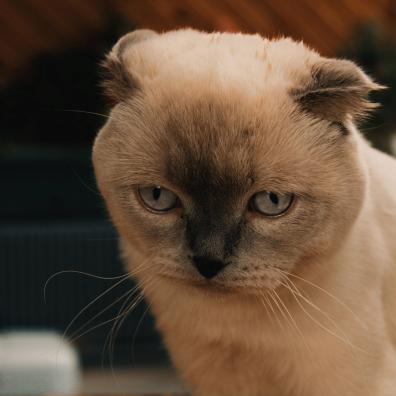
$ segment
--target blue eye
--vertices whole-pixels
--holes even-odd
[[[149,209],[153,211],[160,212],[166,212],[178,206],[180,202],[178,196],[171,191],[160,186],[138,186],[138,193],[141,200],[144,206]]]
[[[286,212],[289,208],[294,199],[294,195],[290,193],[281,194],[269,191],[264,191],[257,193],[251,198],[250,205],[251,210],[256,211],[266,216],[277,216],[282,214]]]

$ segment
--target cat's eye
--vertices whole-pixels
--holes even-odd
[[[140,199],[143,205],[148,209],[152,211],[159,212],[166,212],[171,210],[180,205],[180,200],[176,194],[169,190],[160,186],[152,185],[150,186],[138,186],[137,191]]]
[[[294,199],[294,195],[290,193],[284,193],[282,194],[269,191],[263,191],[258,193],[257,193],[251,198],[249,206],[251,210],[258,212],[263,215],[268,216],[278,216],[285,213],[290,207]]]

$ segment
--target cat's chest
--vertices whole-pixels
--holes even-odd
[[[260,304],[247,306],[235,304],[208,304],[208,301],[195,300],[180,296],[177,300],[167,300],[163,294],[160,299],[158,295],[149,297],[158,328],[163,335],[170,350],[191,351],[210,360],[213,352],[227,367],[229,358],[235,361],[235,356],[244,357],[251,359],[257,357],[257,367],[265,367],[265,361],[271,360],[275,356],[288,356],[288,360],[295,355],[289,351],[296,351],[296,356],[301,355],[306,347],[301,340],[301,334],[289,323],[274,315],[268,315],[268,311]]]
[[[288,395],[289,386],[307,390],[313,387],[312,381],[303,381],[303,379],[321,378],[323,373],[340,363],[333,362],[334,352],[345,348],[345,344],[338,338],[317,326],[312,326],[310,321],[299,321],[296,316],[295,324],[274,315],[269,319],[266,310],[259,305],[251,304],[247,307],[243,305],[215,304],[209,305],[206,299],[198,300],[187,296],[174,300],[166,300],[166,294],[160,293],[152,297],[151,301],[158,327],[170,352],[174,363],[189,383],[196,383],[205,388],[202,394],[211,395],[206,390],[213,389],[222,384],[216,395],[238,395],[245,394],[261,396],[263,387],[271,390],[270,395]],[[277,384],[282,384],[282,393],[277,393]],[[228,383],[233,385],[229,390],[225,385]],[[250,392],[245,391],[247,386],[251,387]],[[242,387],[235,393],[238,386]]]

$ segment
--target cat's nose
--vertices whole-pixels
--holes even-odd
[[[217,275],[228,263],[226,263],[220,260],[214,259],[207,257],[194,255],[192,258],[194,264],[197,270],[201,275],[207,279],[211,279]]]

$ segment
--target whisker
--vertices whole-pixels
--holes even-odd
[[[112,280],[124,278],[126,278],[130,275],[128,273],[122,275],[109,277],[101,276],[82,271],[76,270],[61,270],[51,275],[46,281],[43,290],[44,301],[46,304],[46,290],[49,283],[53,279],[58,276],[62,274],[70,274],[70,273],[82,275],[97,279],[106,280]]]
[[[90,111],[83,110],[77,109],[51,109],[52,111],[67,112],[77,113],[84,114],[100,116],[107,119],[111,119],[112,117],[108,115],[101,113]]]
[[[67,112],[81,114],[92,115],[101,117],[110,120],[114,120],[120,122],[124,122],[123,120],[118,118],[114,117],[114,113],[108,114],[101,113],[97,112],[84,110],[78,109],[70,109],[50,108],[52,109],[47,109],[47,111],[60,112]]]
[[[69,342],[73,343],[74,342],[78,339],[91,332],[94,330],[114,321],[124,316],[124,313],[120,314],[118,314],[114,317],[98,324],[85,331],[81,334],[80,334],[76,337],[69,340]],[[139,294],[138,298],[133,302],[134,306],[132,307],[135,307],[137,303],[141,301],[143,299],[143,295],[141,294]]]
[[[144,297],[143,292],[145,286],[152,283],[153,277],[150,277],[142,282],[138,283],[134,291],[138,290],[138,294],[136,295],[131,294],[124,302],[121,307],[118,313],[119,318],[115,321],[112,327],[107,336],[103,347],[102,354],[102,363],[103,365],[104,356],[107,348],[108,352],[110,366],[113,367],[113,361],[115,341],[120,328],[129,314],[141,301]],[[152,252],[139,266],[140,270],[152,259],[155,252]],[[137,274],[137,271],[134,271],[133,274]],[[131,297],[134,299],[130,302]]]
[[[127,297],[131,292],[133,292],[133,289],[132,289],[123,294],[105,308],[96,314],[86,322],[78,329],[72,333],[72,334],[68,337],[73,338],[82,330],[93,321],[119,302],[123,299]]]
[[[271,325],[273,328],[274,324],[273,319],[270,313],[270,311],[268,307],[266,302],[263,297],[265,296],[259,296],[261,297],[260,300],[265,309],[267,316],[269,319]]]
[[[114,324],[106,340],[110,337],[108,351],[109,356],[109,360],[112,371],[113,371],[114,361],[113,362],[115,341],[118,333],[122,325],[131,312],[143,301],[144,297],[144,292],[146,288],[154,286],[158,284],[159,280],[155,281],[153,277],[147,279],[142,283],[140,285],[141,290],[140,290],[139,294],[136,299],[132,301],[128,307],[124,309],[122,313]],[[140,324],[139,320],[138,327]]]
[[[275,318],[279,325],[278,319],[277,319],[275,310],[274,309],[271,303],[271,302],[268,297],[267,293],[264,293],[263,296],[268,306],[272,312],[273,313],[273,317],[271,316],[272,319],[272,323],[275,324],[273,319],[274,317]]]
[[[363,327],[367,329],[367,326],[361,318],[344,302],[323,288],[317,285],[306,279],[279,268],[276,268],[276,270],[282,273],[288,277],[292,277],[297,279],[313,287],[322,292],[339,304],[343,307],[350,313],[354,316],[354,317],[362,326]]]
[[[85,181],[83,179],[77,172],[73,167],[70,167],[71,170],[77,178],[81,184],[91,192],[98,196],[102,196],[99,191],[92,187]]]
[[[113,277],[109,278],[99,277],[102,279],[117,279],[121,278],[121,280],[107,289],[99,295],[83,308],[72,320],[66,328],[63,334],[63,338],[65,337],[72,326],[78,318],[96,302],[107,294],[112,290],[125,281],[125,280],[130,279],[131,274],[136,274],[142,270],[141,266],[138,266],[136,269],[119,277]],[[115,301],[100,312],[96,314],[83,325],[76,331],[70,336],[74,338],[76,334],[103,313],[109,309],[113,306],[123,298],[131,291],[129,291],[124,294]],[[138,286],[131,290],[133,292]],[[93,276],[96,278],[98,276]]]
[[[331,318],[324,312],[314,304],[310,301],[301,295],[301,293],[297,292],[285,283],[283,285],[293,294],[301,298],[305,301],[315,309],[316,309],[330,320],[332,324],[336,327],[336,330],[340,331],[346,338],[341,336],[324,325],[318,320],[311,315],[304,307],[298,299],[296,298],[296,302],[304,313],[318,326],[323,330],[334,337],[353,348],[359,349],[363,351],[363,350],[352,343],[347,336]]]
[[[138,283],[131,291],[131,294],[129,295],[121,306],[118,312],[118,315],[123,316],[128,309],[127,306],[131,298],[135,298],[137,295],[134,296],[134,292],[139,291],[139,295],[140,293],[139,289],[142,285]],[[102,356],[104,356],[106,349],[111,347],[111,342],[115,329],[117,325],[117,320],[113,325],[106,338],[103,348],[102,352]],[[151,254],[141,263],[132,271],[130,273],[131,276],[136,275],[143,270],[147,263],[151,260],[153,255]]]
[[[274,316],[278,324],[281,331],[285,332],[285,327],[284,327],[282,322],[279,317],[276,313],[274,308],[272,308],[274,313]],[[271,295],[271,290],[268,290],[268,293],[266,294],[267,298],[270,298],[275,305],[275,306],[282,314],[283,316],[283,313],[280,308],[277,302],[274,298],[272,294]]]
[[[93,331],[96,329],[101,327],[118,319],[119,316],[116,316],[103,322],[96,325],[85,331],[77,337],[69,340],[70,343],[74,343],[76,340]]]
[[[119,319],[118,319],[114,323],[108,334],[107,334],[102,353],[104,357],[107,348],[109,351],[109,356],[111,356],[112,346],[112,340],[115,339],[114,332],[119,330],[123,322],[119,323],[121,318],[126,318],[126,314],[131,305],[133,307],[134,302],[138,300],[142,295],[138,284],[124,302],[120,308],[117,315]]]
[[[131,351],[132,360],[134,363],[135,359],[134,348],[137,335],[139,329],[147,313],[149,312],[151,306],[148,302],[147,306],[138,322],[134,332],[132,340]]]
[[[348,335],[342,329],[329,314],[324,311],[318,306],[306,295],[296,286],[294,282],[293,282],[287,277],[284,279],[293,287],[295,291],[297,296],[299,297],[314,309],[323,315],[334,327],[337,330],[350,342]]]
[[[139,292],[135,299],[131,302],[129,306],[118,316],[117,320],[112,327],[108,350],[109,355],[109,359],[110,365],[113,371],[114,362],[114,358],[113,360],[114,355],[115,341],[119,331],[126,319],[133,310],[143,301],[144,297],[143,293]]]
[[[133,363],[135,360],[134,347],[136,339],[137,334],[143,320],[145,316],[148,312],[151,307],[151,303],[147,302],[147,306],[137,324],[133,335],[131,349],[131,356]],[[153,281],[150,286],[152,287],[157,285],[159,282],[158,278],[157,281]],[[144,288],[149,285],[145,285],[142,290],[144,294],[145,289]]]
[[[275,290],[269,290],[269,294],[270,298],[274,301],[275,305],[281,314],[283,318],[290,329],[290,324],[287,317],[284,312],[281,305],[279,303],[275,297]]]
[[[279,302],[283,307],[290,320],[301,339],[306,349],[310,352],[312,352],[312,351],[309,346],[304,335],[298,326],[295,320],[291,314],[289,310],[283,301],[275,290],[273,290],[274,293]]]
[[[62,338],[63,340],[66,336],[66,335],[72,326],[79,317],[90,307],[96,302],[111,291],[129,278],[124,276],[121,280],[117,282],[105,290],[105,291],[100,294],[84,307],[77,313],[68,325],[64,331]]]

